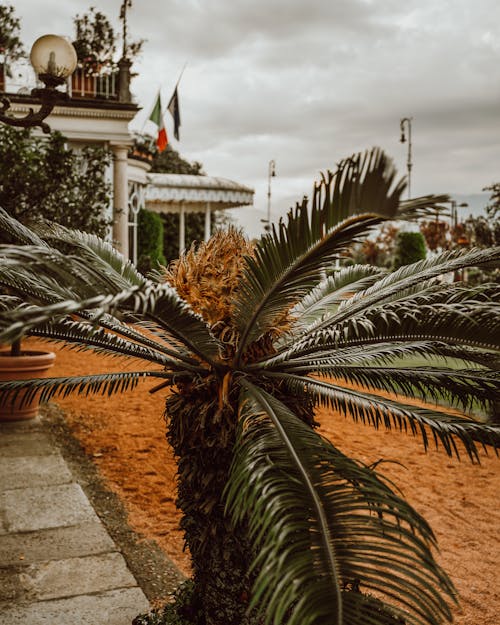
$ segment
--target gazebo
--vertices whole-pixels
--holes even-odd
[[[233,181],[227,179],[202,175],[172,174],[153,173],[155,174],[147,174],[148,183],[145,196],[145,205],[147,210],[160,213],[179,213],[179,248],[182,252],[185,248],[185,214],[191,212],[205,212],[205,242],[210,238],[211,222],[211,210],[223,210],[240,206],[253,205],[254,190]]]

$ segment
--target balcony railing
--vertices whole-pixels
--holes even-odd
[[[70,96],[74,98],[91,98],[113,100],[118,100],[118,72],[114,72],[107,74],[103,74],[99,75],[89,74],[82,68],[77,68],[71,78]]]
[[[67,86],[68,94],[73,98],[81,98],[105,100],[118,100],[118,72],[114,71],[104,74],[90,74],[81,68],[77,68]],[[36,77],[32,68],[25,63],[19,63],[11,68],[11,76],[8,76],[3,64],[0,59],[0,92],[11,94],[29,94],[33,88],[41,86]]]

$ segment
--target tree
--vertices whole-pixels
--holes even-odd
[[[116,51],[116,38],[114,30],[108,18],[101,12],[92,7],[88,12],[81,15],[77,15],[73,18],[76,33],[73,45],[75,48],[80,66],[89,69],[93,67],[94,71],[103,66],[112,66],[114,61],[114,55]]]
[[[80,67],[91,73],[100,74],[104,68],[109,70],[115,66],[115,58],[117,38],[114,28],[106,15],[92,7],[89,11],[81,15],[76,15],[73,19],[75,30],[75,40],[73,41]],[[131,42],[127,42],[125,53],[128,59],[133,60],[140,52],[145,40],[138,40]]]
[[[9,5],[2,5],[0,8],[0,54],[11,62],[15,61],[23,57],[25,53],[19,34],[20,26],[20,21],[15,15],[14,7]],[[7,71],[10,77],[8,64]]]
[[[436,219],[431,220],[424,220],[420,222],[420,231],[425,238],[425,242],[429,250],[434,251],[432,252],[442,251],[450,248],[452,235],[448,223]]]
[[[0,299],[0,340],[11,341],[24,333],[129,357],[139,363],[137,370],[2,384],[1,389],[12,392],[27,385],[45,401],[62,393],[120,393],[147,377],[159,379],[154,391],[171,388],[166,400],[167,435],[178,460],[178,505],[183,513],[182,525],[193,560],[193,581],[181,592],[180,602],[149,622],[215,625],[259,623],[373,625],[435,625],[451,618],[449,602],[456,600],[451,582],[433,558],[434,536],[426,522],[379,473],[378,468],[350,458],[315,431],[314,407],[326,404],[364,424],[410,432],[421,437],[425,446],[431,438],[450,456],[462,451],[476,461],[479,446],[500,446],[500,429],[441,408],[435,400],[445,397],[457,408],[469,407],[473,400],[483,406],[498,397],[498,375],[492,368],[499,361],[500,337],[496,331],[500,287],[488,284],[473,288],[439,282],[440,275],[472,265],[500,262],[500,249],[447,252],[393,272],[357,265],[322,278],[348,246],[388,219],[407,218],[418,208],[443,199],[432,196],[400,201],[406,183],[395,183],[395,169],[381,150],[345,159],[315,187],[311,208],[305,200],[288,214],[286,220],[252,246],[236,229],[218,233],[207,243],[187,253],[169,269],[168,282],[147,280],[106,244],[93,237],[55,227],[39,236],[0,212],[0,227],[14,242],[0,249],[0,284],[12,293]],[[400,359],[419,355],[433,358],[433,367],[404,366]],[[418,408],[402,396],[415,395],[433,405]],[[449,356],[465,363],[459,370],[449,367]],[[388,400],[383,391],[398,393]]]
[[[140,271],[145,274],[167,263],[163,254],[163,240],[164,236],[163,227],[163,222],[159,214],[145,210],[140,210],[138,216],[138,221],[137,225],[138,229],[138,259],[137,266]]]
[[[473,216],[472,214],[462,222],[457,224],[452,233],[452,243],[450,247],[457,249],[470,249],[474,247],[483,248],[500,245],[500,216],[499,212],[500,204],[500,184],[496,183],[482,189],[491,191],[491,195],[488,203],[486,207],[486,216],[482,215]],[[493,268],[486,267],[480,269],[476,268],[467,272],[467,281],[472,284],[476,284],[487,281],[494,282],[500,282],[500,270]]]
[[[403,266],[411,264],[426,258],[427,251],[424,237],[421,232],[403,232],[398,232],[396,239],[396,246],[393,264],[395,270]]]
[[[6,125],[0,125],[0,204],[8,213],[25,224],[36,218],[42,218],[73,228],[87,231],[103,236],[110,221],[104,215],[110,203],[111,188],[105,177],[106,167],[110,161],[109,153],[98,147],[84,147],[80,154],[66,147],[64,137],[59,133],[53,133],[47,138],[34,138],[28,130],[19,130]]]
[[[500,183],[494,183],[484,188],[483,187],[483,191],[491,191],[489,202],[486,208],[486,212],[491,219],[498,219],[500,212]]]
[[[369,237],[362,242],[355,244],[349,252],[349,257],[355,264],[368,264],[381,267],[391,267],[396,237],[400,227],[392,223],[384,223],[375,236]]]
[[[203,166],[200,162],[196,161],[192,163],[180,156],[179,152],[172,148],[170,144],[163,152],[156,152],[153,159],[151,171],[155,173],[171,173],[197,175],[205,175],[203,171]]]

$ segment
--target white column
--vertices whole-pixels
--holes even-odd
[[[113,159],[113,214],[114,218],[113,225],[113,237],[116,248],[128,259],[129,255],[128,220],[128,190],[127,159],[128,147],[124,145],[112,145]]]
[[[204,239],[206,243],[210,238],[211,234],[211,217],[210,202],[206,202],[205,217],[205,232]]]
[[[185,212],[183,204],[181,202],[180,206],[179,219],[179,257],[185,250]]]

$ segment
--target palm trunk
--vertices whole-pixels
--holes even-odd
[[[243,527],[234,528],[224,514],[223,492],[226,485],[232,460],[236,433],[236,411],[229,405],[219,408],[218,382],[214,379],[180,389],[167,400],[168,439],[178,460],[178,494],[177,505],[183,513],[181,524],[192,558],[194,588],[193,605],[183,608],[184,616],[189,615],[190,621],[199,625],[242,625],[249,622],[245,616],[251,585],[247,572],[251,561],[251,554]]]

